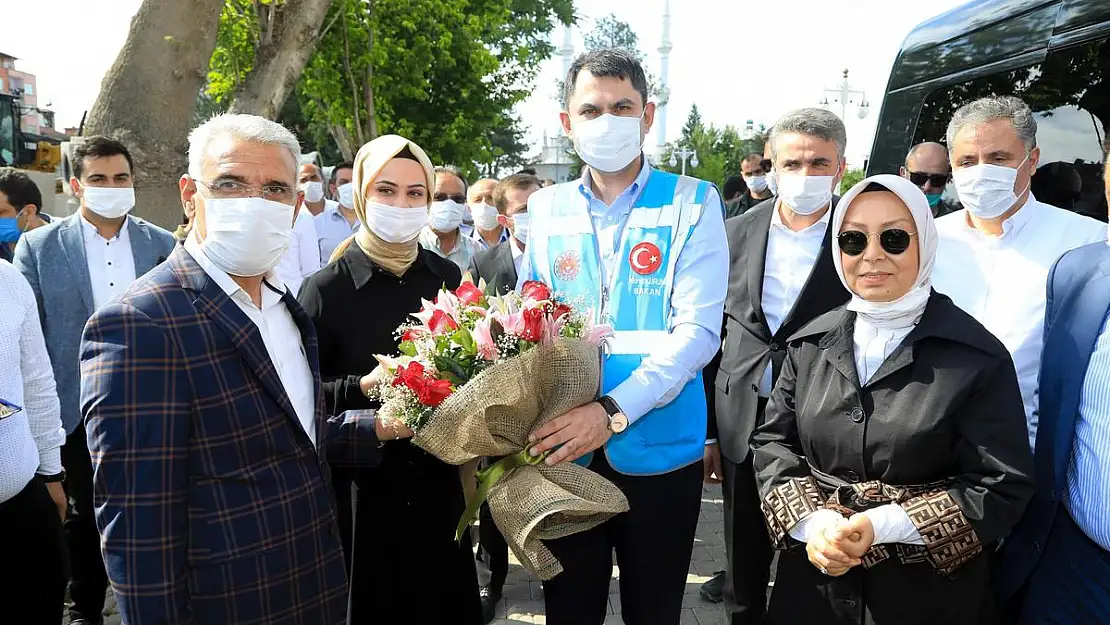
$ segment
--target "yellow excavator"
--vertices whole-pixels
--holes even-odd
[[[0,92],[0,166],[10,166],[23,169],[53,174],[57,169],[62,157],[61,146],[34,135],[21,131],[21,110],[13,95]]]

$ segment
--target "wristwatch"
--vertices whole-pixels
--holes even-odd
[[[60,473],[49,475],[39,475],[43,482],[47,483],[60,482],[64,482],[66,478],[66,473],[64,469]]]
[[[610,431],[614,434],[619,434],[625,431],[629,425],[627,417],[617,404],[610,396],[606,395],[599,398],[598,402],[605,410],[608,415],[608,426]]]

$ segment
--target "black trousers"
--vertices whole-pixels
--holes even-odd
[[[602,453],[595,453],[590,469],[612,481],[627,497],[631,509],[592,530],[545,543],[563,566],[564,572],[544,583],[547,622],[551,625],[601,625],[606,618],[614,552],[620,569],[620,590],[622,618],[627,625],[678,625],[700,509],[703,471],[701,462],[659,476],[628,476],[613,471]]]
[[[726,622],[732,625],[755,625],[761,622],[767,606],[767,591],[773,552],[766,524],[760,506],[761,501],[755,479],[752,453],[744,461],[738,464],[722,456],[722,488],[724,503],[724,529],[728,565],[727,578],[723,593]]]
[[[70,503],[68,515],[64,525],[66,541],[68,547],[71,578],[70,595],[72,603],[70,610],[71,621],[82,617],[94,625],[101,623],[106,594],[109,584],[100,549],[100,536],[95,522],[93,499],[93,476],[85,429],[83,423],[68,436],[61,452],[63,465],[67,474],[65,487]]]
[[[508,545],[493,520],[487,503],[482,503],[479,514],[479,547],[476,555],[479,586],[490,588],[496,596],[500,594],[506,580],[508,569]]]
[[[41,478],[35,477],[16,495],[0,504],[0,602],[17,622],[29,625],[60,625],[62,616],[67,574],[65,568],[65,553],[58,511]]]

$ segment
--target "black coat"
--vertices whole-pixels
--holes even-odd
[[[721,351],[704,371],[709,409],[708,438],[718,438],[722,455],[739,465],[749,454],[749,439],[760,418],[758,407],[758,386],[770,360],[774,376],[778,376],[785,353],[786,339],[816,317],[846,302],[848,295],[836,274],[831,255],[831,222],[815,264],[795,304],[777,332],[772,336],[762,309],[763,284],[770,224],[777,201],[773,198],[759,204],[744,214],[725,221],[730,257],[729,286],[725,304]]]
[[[856,315],[841,308],[820,317],[792,338],[783,369],[766,411],[766,419],[752,439],[754,462],[772,541],[789,550],[782,554],[768,616],[769,623],[977,624],[989,621],[992,610],[987,555],[1018,520],[1033,493],[1032,466],[1022,401],[1011,356],[998,340],[945,296],[933,293],[919,323],[861,389],[854,361],[853,329]],[[906,510],[925,542],[925,547],[899,544],[874,546],[861,566],[836,579],[823,575],[808,562],[804,547],[787,534],[794,523],[830,501],[855,512],[877,505],[896,502]]]
[[[353,478],[358,487],[353,550],[348,543],[352,568],[350,621],[353,625],[412,622],[413,609],[418,612],[422,623],[476,625],[481,619],[475,567],[468,539],[458,544],[454,539],[455,527],[465,507],[458,468],[442,462],[406,441],[390,441],[383,444],[381,465],[377,468],[350,470],[333,466],[341,512],[349,515],[350,485],[343,480]],[[300,293],[301,303],[314,321],[319,338],[321,371],[329,415],[352,409],[376,408],[378,404],[366,398],[359,389],[359,379],[377,365],[374,354],[397,355],[396,328],[421,308],[421,298],[433,300],[443,285],[453,290],[461,283],[457,265],[421,248],[413,265],[400,278],[375,266],[357,245],[352,245],[342,257],[305,280]],[[424,583],[430,571],[434,571],[434,583]]]
[[[486,280],[486,291],[491,294],[502,295],[516,288],[518,278],[512,252],[512,241],[506,240],[494,247],[477,254],[471,264],[470,271],[476,284],[481,279]]]

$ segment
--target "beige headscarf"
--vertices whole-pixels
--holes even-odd
[[[366,196],[370,187],[386,164],[407,148],[424,170],[429,200],[434,188],[434,172],[433,165],[423,149],[412,141],[397,135],[383,135],[363,145],[356,155],[353,172],[354,198],[354,210],[361,226],[357,233],[340,244],[333,253],[329,262],[334,262],[345,254],[353,240],[377,266],[398,276],[402,275],[415,260],[419,250],[419,237],[404,243],[390,243],[375,235],[368,225],[366,217]]]

